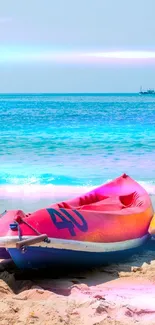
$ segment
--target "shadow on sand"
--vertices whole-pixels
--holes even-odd
[[[37,270],[21,270],[17,269],[12,260],[6,260],[1,262],[0,267],[0,279],[4,280],[14,292],[16,294],[17,294],[25,290],[28,290],[32,288],[38,288],[46,290],[62,295],[66,296],[70,295],[71,290],[73,286],[78,285],[86,286],[87,288],[98,285],[102,284],[107,283],[112,280],[119,278],[119,272],[130,272],[133,267],[139,268],[145,263],[150,264],[154,260],[155,256],[155,240],[149,240],[141,252],[138,253],[125,260],[120,263],[113,264],[109,265],[105,265],[101,267],[97,268],[85,268],[77,267],[72,268],[68,265],[64,266],[56,266],[49,269]]]

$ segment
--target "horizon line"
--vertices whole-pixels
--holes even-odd
[[[110,94],[139,94],[139,91],[135,92],[0,92],[0,95],[30,95],[28,94],[33,95],[34,94],[40,95],[38,94],[43,95],[43,94],[50,95],[79,95],[84,94],[84,95],[86,94],[91,95],[96,94],[94,95],[99,94],[99,95]]]

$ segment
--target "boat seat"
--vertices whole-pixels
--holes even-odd
[[[57,204],[52,205],[51,207],[56,208],[73,209],[79,209],[79,208],[84,206],[86,205],[90,205],[96,203],[97,203],[108,198],[107,196],[101,195],[95,192],[90,194],[79,198],[80,199],[76,202],[75,206],[74,204],[71,205],[67,202],[61,202]]]
[[[139,206],[143,203],[138,201],[139,196],[138,195],[136,192],[130,193],[132,194],[121,196],[115,196],[107,197],[102,200],[89,204],[85,204],[79,207],[78,206],[78,210],[87,210],[104,211],[114,211],[121,210],[128,207],[135,206]]]
[[[90,204],[94,204],[109,198],[110,197],[99,194],[95,192],[93,193],[92,193],[88,195],[81,197],[80,196],[79,202],[79,206],[81,206],[89,204],[90,206]]]
[[[137,192],[136,191],[132,193],[127,195],[121,196],[119,196],[120,202],[123,204],[124,208],[130,207],[133,206],[140,206],[142,202],[140,201],[139,200],[139,196]]]
[[[58,205],[58,209],[59,208],[72,209],[71,205],[69,205],[69,204],[65,202],[62,202],[57,204]]]
[[[91,204],[85,205],[82,206],[77,209],[79,210],[87,210],[104,211],[112,211],[121,210],[123,208],[123,204],[120,201],[118,196],[116,197],[109,197],[105,199]]]
[[[79,198],[79,204],[77,204],[77,206],[70,205],[70,204],[66,202],[62,202],[57,204],[52,207],[57,208],[70,209],[85,210],[106,211],[114,211],[121,210],[128,207],[137,206],[141,206],[142,202],[138,200],[140,198],[139,197],[136,191],[132,193],[127,195],[121,196],[106,196],[96,193],[92,193]]]

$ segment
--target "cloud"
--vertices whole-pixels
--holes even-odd
[[[147,59],[155,59],[155,51],[115,51],[111,52],[102,52],[86,53],[85,56],[97,58],[107,59],[105,58],[112,59]]]
[[[25,62],[30,62],[35,63],[40,62],[51,63],[49,62],[60,63],[65,63],[69,64],[78,63],[88,64],[99,63],[121,63],[125,62],[126,63],[131,62],[133,63],[138,62],[155,63],[155,51],[114,51],[108,52],[110,51],[100,52],[71,52],[61,51],[57,52],[53,51],[47,51],[42,49],[34,50],[34,48],[22,48],[18,47],[13,49],[5,47],[7,48],[0,48],[0,63],[5,62],[18,62],[16,63]]]

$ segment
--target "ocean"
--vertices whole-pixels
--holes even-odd
[[[29,199],[36,202],[44,198],[44,202],[49,204],[61,198],[72,197],[93,187],[126,173],[142,184],[150,194],[155,194],[155,96],[142,96],[138,94],[0,94],[0,200],[10,198],[12,202]]]

